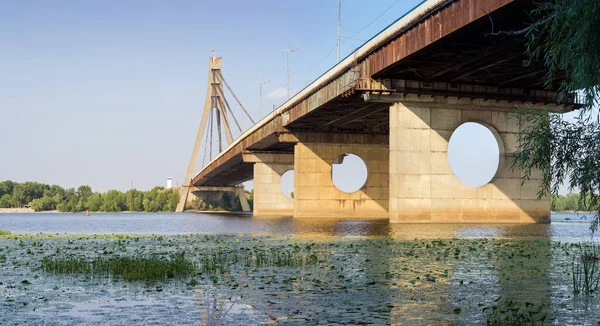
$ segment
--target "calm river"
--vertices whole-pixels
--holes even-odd
[[[581,241],[590,239],[589,222],[584,215],[568,213],[552,213],[552,224],[508,225],[456,225],[418,224],[414,225],[398,224],[389,224],[386,220],[368,221],[353,220],[305,219],[295,219],[291,217],[280,217],[258,218],[247,214],[205,213],[93,213],[87,217],[82,213],[76,214],[50,213],[48,214],[0,214],[0,230],[8,230],[14,233],[29,233],[116,234],[188,234],[193,233],[218,235],[223,234],[293,236],[330,236],[334,237],[345,236],[390,236],[410,239],[417,238],[474,238],[489,237],[510,238],[537,237],[561,241]]]
[[[272,323],[301,325],[332,324],[458,325],[505,324],[508,319],[523,325],[527,316],[549,320],[556,325],[596,325],[600,319],[600,297],[594,295],[573,295],[573,260],[581,255],[579,242],[592,240],[588,221],[575,214],[553,213],[551,224],[527,225],[418,225],[390,224],[385,221],[327,220],[294,219],[290,217],[258,218],[243,214],[120,213],[64,214],[52,214],[0,214],[0,229],[12,232],[0,236],[0,325],[199,325],[248,325]],[[153,257],[165,263],[184,256],[195,268],[190,275],[148,281],[126,281],[126,268],[115,274],[94,272],[94,264],[113,264],[121,259],[139,259]],[[61,272],[44,268],[44,262],[57,260],[65,264]]]

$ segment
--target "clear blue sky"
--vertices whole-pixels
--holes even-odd
[[[334,50],[320,65],[316,66],[336,44],[338,0],[268,1],[34,1],[0,1],[0,138],[2,145],[0,164],[0,180],[36,181],[70,187],[88,183],[95,190],[128,189],[132,180],[136,188],[145,189],[164,184],[167,175],[182,183],[203,107],[207,75],[207,62],[213,48],[223,59],[225,77],[251,114],[258,116],[259,90],[258,82],[262,78],[273,80],[264,87],[264,108],[283,103],[284,97],[266,96],[285,86],[285,45],[302,48],[290,56],[292,89],[299,90],[334,64],[337,59]],[[419,1],[380,0],[376,2],[345,0],[342,11],[342,36],[350,36],[371,22],[394,3],[393,7],[355,37],[360,40],[347,40],[342,45],[343,56],[416,5]]]
[[[157,185],[165,185],[166,176],[172,176],[175,183],[181,184],[186,170],[203,107],[207,79],[208,59],[213,49],[223,58],[224,76],[253,117],[258,117],[260,78],[272,80],[263,89],[265,111],[285,101],[285,47],[302,49],[290,55],[291,89],[296,92],[336,63],[338,0],[265,1],[118,1],[114,0],[76,1],[0,1],[0,153],[0,180],[34,181],[71,187],[87,184],[97,191],[112,189],[127,190],[133,180],[134,187],[145,190]],[[344,0],[342,11],[342,58],[415,6],[421,0],[382,0],[374,1]]]

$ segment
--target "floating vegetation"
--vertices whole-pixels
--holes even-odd
[[[514,326],[529,325],[533,326],[540,325],[551,325],[557,317],[550,317],[543,304],[538,305],[528,302],[522,303],[511,300],[505,300],[498,304],[494,304],[493,306],[484,308],[482,312],[487,313],[486,325],[491,326]],[[495,302],[499,302],[500,297],[495,300]]]
[[[600,251],[598,247],[595,243],[579,243],[579,255],[580,256],[573,258],[572,268],[573,286],[573,292],[576,294],[590,294],[597,291],[600,279]]]
[[[112,324],[135,323],[141,319],[184,324],[191,323],[242,325],[282,321],[299,324],[393,324],[397,323],[475,325],[547,324],[556,316],[555,324],[590,324],[600,320],[600,312],[585,309],[584,305],[596,298],[570,296],[571,270],[574,256],[579,257],[581,244],[543,239],[396,239],[388,237],[368,238],[325,238],[257,237],[236,235],[122,235],[118,234],[78,235],[47,234],[31,235],[14,234],[0,239],[0,324],[20,324],[41,323],[40,314],[48,324],[58,324],[66,317],[61,311],[65,305],[73,305],[70,311],[89,317],[89,305],[94,305],[100,320],[86,317],[76,322]],[[513,301],[493,300],[500,297]]]
[[[0,229],[0,236],[7,236],[11,235],[11,232],[7,230],[4,230]]]
[[[269,248],[256,246],[252,247],[208,249],[204,252],[200,261],[200,268],[203,273],[218,274],[226,272],[230,270],[231,266],[239,264],[245,268],[254,269],[268,266],[285,267],[293,267],[312,266],[323,260],[323,257],[311,251],[312,246],[308,245],[303,248],[295,244],[292,248],[278,246]]]
[[[196,269],[194,263],[190,260],[183,254],[172,254],[169,258],[155,257],[114,257],[110,258],[98,257],[92,260],[81,257],[69,256],[55,257],[49,256],[42,259],[42,269],[48,272],[66,274],[83,274],[93,276],[109,276],[116,279],[121,278],[128,281],[163,281],[168,279],[177,278],[182,279],[194,275]]]

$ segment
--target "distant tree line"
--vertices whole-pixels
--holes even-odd
[[[564,196],[562,195],[557,195],[553,196],[551,206],[552,211],[560,212],[561,211],[591,211],[598,210],[598,207],[594,207],[590,206],[590,200],[584,200],[587,198],[582,198],[580,194],[574,193],[570,193]]]
[[[191,202],[191,204],[186,207],[193,210],[202,211],[242,211],[241,203],[239,197],[234,192],[223,192],[223,193],[218,201],[206,200],[207,199],[194,198]],[[246,191],[245,194],[251,210],[253,206],[253,190],[250,192]]]
[[[104,193],[93,192],[90,186],[84,185],[77,188],[65,189],[57,185],[50,185],[33,182],[18,183],[8,180],[0,183],[0,208],[22,207],[27,205],[35,211],[46,211],[57,210],[63,212],[81,212],[86,210],[108,212],[119,212],[123,211],[146,212],[175,211],[179,198],[178,192],[173,189],[165,189],[161,187],[156,187],[149,191],[142,191],[133,189],[123,192],[116,190],[110,190]]]

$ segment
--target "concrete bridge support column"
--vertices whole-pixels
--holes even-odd
[[[254,186],[253,213],[257,216],[292,216],[294,209],[294,204],[293,199],[285,195],[280,188],[281,177],[286,172],[294,169],[294,156],[290,153],[272,153],[248,152],[243,154],[243,158],[245,162],[254,163]]]
[[[329,134],[322,134],[314,133],[299,138],[294,150],[294,173],[295,179],[294,218],[388,218],[388,158],[388,135],[343,134],[339,133]],[[340,157],[344,154],[355,154],[363,160],[367,168],[368,177],[362,188],[353,193],[346,193],[336,188],[332,180],[332,164],[340,162]],[[354,177],[349,174],[348,178]]]
[[[531,181],[521,185],[521,171],[511,171],[510,154],[518,148],[517,137],[520,127],[517,118],[509,118],[509,114],[514,111],[515,104],[511,103],[452,97],[447,98],[426,96],[401,95],[402,99],[390,107],[390,222],[405,223],[549,223],[550,203],[549,197],[537,201],[537,194],[541,180],[540,173],[534,173]],[[499,144],[500,154],[500,163],[494,179],[489,183],[479,188],[473,188],[460,181],[451,170],[448,159],[448,142],[454,130],[464,122],[477,122],[489,128],[495,136]]]

